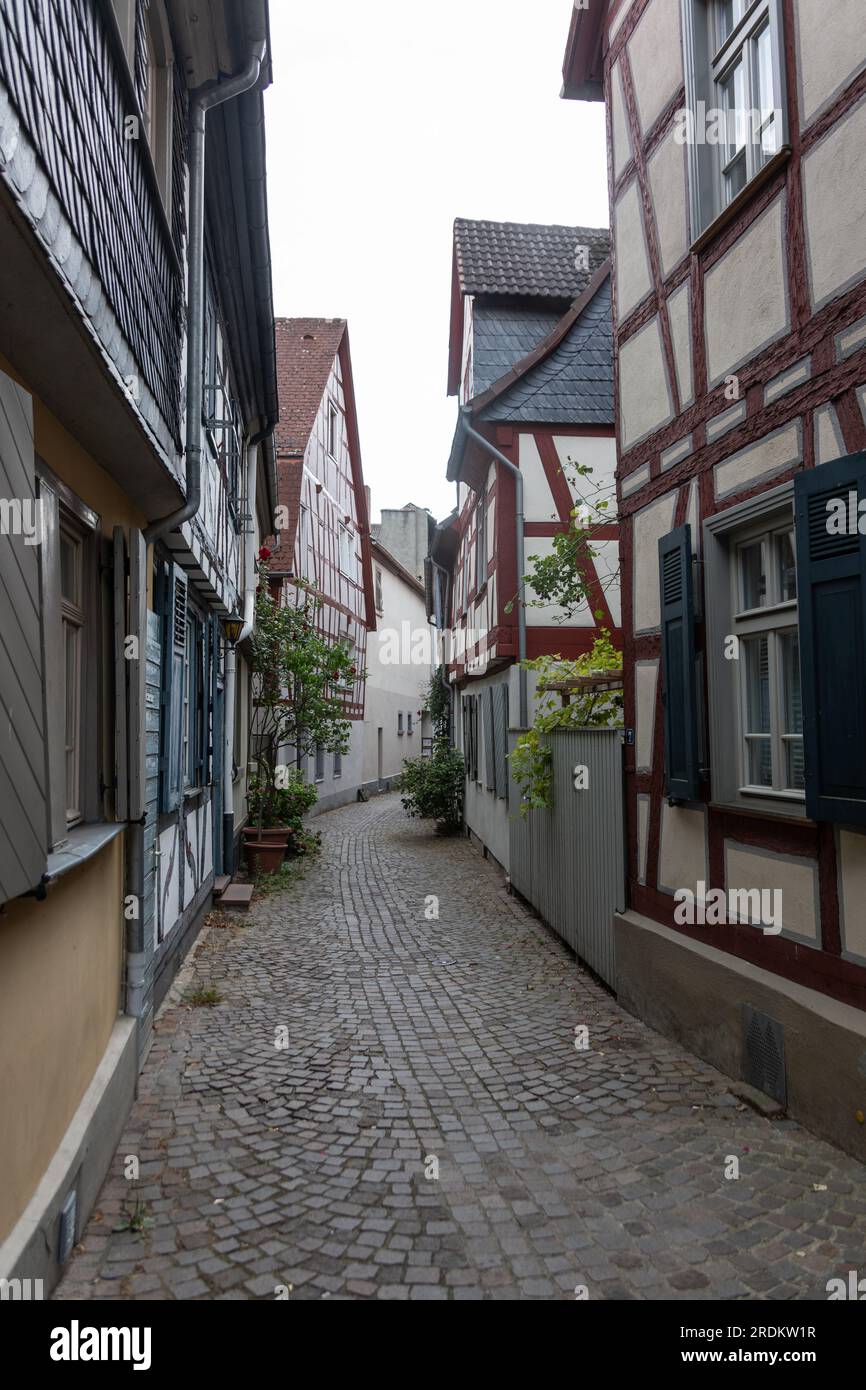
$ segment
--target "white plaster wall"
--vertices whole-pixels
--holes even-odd
[[[366,695],[365,702],[363,783],[368,784],[378,779],[378,728],[383,729],[383,778],[392,778],[400,772],[404,759],[421,756],[423,728],[419,713],[433,674],[435,657],[434,630],[427,621],[423,596],[381,563],[383,609],[378,621],[378,630],[368,637]],[[407,714],[412,711],[414,732],[409,735]],[[402,712],[404,733],[398,734],[398,712]]]
[[[634,591],[633,596],[634,630],[639,633],[660,627],[659,565],[658,540],[673,528],[676,496],[675,491],[664,495],[634,515],[633,522]]]
[[[719,497],[734,493],[757,479],[770,476],[799,462],[802,457],[802,428],[799,421],[794,421],[715,466],[714,473],[715,494]]]
[[[683,71],[679,0],[653,0],[640,20],[629,42],[628,47],[639,117],[644,133],[649,129],[683,83]]]
[[[683,408],[694,400],[692,353],[691,307],[690,302],[690,283],[687,279],[667,300],[680,403]]]
[[[616,627],[621,627],[621,589],[619,545],[618,541],[593,540],[592,545],[594,556],[593,563],[600,583],[603,589],[613,622]]]
[[[783,240],[785,223],[783,198],[781,196],[763,213],[709,272],[705,279],[705,315],[708,374],[711,386],[789,329],[790,321]]]
[[[342,757],[341,776],[334,777],[334,755],[326,752],[324,762],[324,777],[318,782],[315,777],[315,758],[310,756],[303,770],[308,781],[315,783],[319,799],[311,812],[313,816],[355,799],[358,787],[362,785],[364,766],[364,728],[362,723],[356,720],[351,723],[349,752]],[[285,760],[291,764],[291,757],[287,756]]]
[[[803,190],[807,248],[813,306],[817,308],[863,277],[866,271],[866,180],[863,167],[866,144],[866,102],[865,98],[851,115],[842,120],[803,160]],[[861,22],[866,29],[866,14]]]
[[[628,449],[655,430],[669,422],[673,414],[672,403],[665,365],[662,339],[658,316],[621,345],[619,368],[620,418],[622,448]]]
[[[616,492],[615,487],[616,457],[616,440],[611,436],[554,436],[553,440],[561,466],[567,469],[570,461],[592,468],[592,472],[588,479],[575,481],[565,474],[574,504],[578,504],[596,488],[600,489],[598,496],[609,501],[605,514],[613,522],[616,516]]]
[[[623,321],[649,292],[652,286],[638,183],[636,178],[629,183],[616,204],[614,219],[616,256],[616,296],[618,321]]]
[[[614,178],[618,178],[632,156],[631,138],[626,114],[620,62],[616,62],[612,71],[612,107],[611,118],[614,164]]]
[[[567,622],[569,627],[594,627],[594,619],[589,605],[584,599],[572,616],[568,617],[565,609],[559,605],[549,604],[538,607],[527,607],[527,627],[545,627]],[[530,556],[546,557],[552,555],[554,548],[554,537],[527,537],[525,541],[525,555],[527,563],[527,573],[531,575]]]
[[[830,403],[816,411],[814,419],[816,464],[822,464],[844,456],[846,452],[835,408]]]
[[[559,521],[559,515],[547,479],[535,439],[532,434],[522,432],[519,436],[519,465],[524,481],[524,502],[525,520],[533,522],[544,522]]]
[[[641,772],[648,772],[652,770],[657,684],[659,664],[657,660],[636,662],[635,669],[636,730],[635,738],[636,748],[636,771]]]
[[[800,860],[739,847],[734,842],[725,841],[726,890],[737,889],[780,890],[782,894],[782,921],[784,930],[817,943],[818,927],[816,901],[817,879],[817,864],[810,860]]]
[[[650,797],[646,795],[638,795],[637,802],[638,836],[638,881],[642,884],[646,884],[646,867],[647,861]]]
[[[686,146],[677,144],[672,129],[652,155],[648,167],[648,173],[658,236],[663,273],[665,277],[673,271],[688,251],[688,234]]]
[[[801,126],[808,124],[821,108],[832,100],[866,64],[866,17],[862,0],[833,0],[829,8],[826,0],[797,0],[795,7],[798,48],[798,69],[801,99]]]
[[[844,952],[866,960],[866,859],[866,836],[846,830],[839,830],[839,876],[842,922],[842,944]]]
[[[673,891],[683,888],[696,893],[698,882],[706,883],[708,878],[705,811],[669,806],[665,801],[662,806],[660,837],[659,887]]]

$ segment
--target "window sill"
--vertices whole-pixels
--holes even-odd
[[[44,881],[49,884],[85,863],[97,854],[108,844],[126,829],[125,823],[95,823],[79,825],[70,830],[61,848],[48,854]]]
[[[709,809],[720,812],[732,813],[764,820],[771,818],[786,822],[795,821],[813,824],[806,812],[805,801],[799,802],[780,798],[776,801],[766,797],[752,798],[745,796],[741,799],[714,799],[708,803]]]
[[[792,151],[790,145],[786,145],[763,167],[737,196],[707,227],[693,242],[690,249],[693,254],[699,253],[715,240],[762,188],[790,158]]]

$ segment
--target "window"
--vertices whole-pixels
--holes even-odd
[[[738,637],[740,654],[741,791],[766,790],[791,794],[804,793],[803,745],[793,525],[764,533],[737,546],[733,580],[735,588],[732,635]]]
[[[206,271],[205,326],[203,360],[203,416],[212,452],[217,462],[233,511],[237,508],[240,473],[240,454],[243,423],[234,388],[225,334],[222,329],[217,300],[210,269]]]
[[[407,720],[407,734],[412,735],[414,731],[413,716],[413,711],[408,711],[406,716]]]
[[[83,818],[81,787],[82,738],[82,682],[83,652],[86,635],[84,604],[84,540],[68,519],[62,519],[60,529],[60,585],[64,710],[65,794],[67,827],[76,824]]]
[[[47,717],[45,731],[48,813],[47,849],[60,847],[73,827],[102,820],[106,811],[102,783],[111,778],[104,761],[107,750],[100,721],[100,697],[111,699],[109,687],[100,685],[106,670],[102,664],[103,613],[111,610],[110,591],[98,574],[100,518],[37,456],[35,477],[41,516],[41,538],[37,551],[39,569],[41,638],[44,655],[44,676]],[[124,671],[122,645],[113,643],[115,672]],[[108,718],[114,724],[113,708]]]
[[[173,87],[173,54],[167,18],[162,4],[155,0],[150,0],[146,16],[144,37],[146,68],[146,90],[143,97],[143,116],[145,124],[145,134],[153,163],[160,194],[166,208],[170,207],[172,164]]]
[[[337,459],[340,442],[340,413],[334,402],[329,399],[327,403],[327,451],[332,458]]]
[[[375,573],[375,604],[376,610],[379,614],[383,614],[383,579],[381,569],[377,567]]]
[[[722,803],[797,815],[805,814],[804,724],[801,692],[798,587],[791,484],[786,484],[705,523],[705,587],[707,606],[712,784],[713,800]]]
[[[333,765],[333,775],[335,779],[340,778],[342,774],[342,754],[338,751],[334,752]]]
[[[476,509],[475,564],[476,591],[481,589],[485,583],[487,578],[486,512],[486,499],[481,499]]]
[[[317,744],[315,748],[315,779],[316,783],[324,781],[325,771],[325,752],[324,748],[321,744]]]
[[[404,715],[402,710],[397,713],[397,731],[398,735],[403,735],[404,731]]]
[[[341,525],[339,540],[339,560],[340,572],[347,577],[355,578],[355,571],[353,543],[353,536],[351,531],[347,526]]]
[[[697,238],[743,191],[788,142],[784,74],[784,56],[781,0],[683,0],[686,42],[687,105],[692,121],[685,139],[688,143],[693,237]]]

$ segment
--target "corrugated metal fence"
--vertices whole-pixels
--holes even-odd
[[[590,968],[613,987],[615,983],[613,913],[625,908],[624,839],[622,784],[622,733],[620,729],[557,730],[546,736],[553,753],[553,809],[531,811],[525,819],[519,815],[520,792],[513,782],[510,791],[510,875],[512,884]],[[513,748],[517,735],[511,735],[508,745]],[[577,790],[576,781],[586,782]]]

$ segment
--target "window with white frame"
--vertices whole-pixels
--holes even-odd
[[[414,732],[413,711],[407,711],[407,734],[411,736]]]
[[[740,790],[797,795],[804,794],[803,733],[797,616],[797,596],[793,524],[755,534],[737,544],[733,570],[734,614],[732,633],[739,642],[741,747]]]
[[[688,113],[683,137],[688,145],[693,238],[699,236],[733,202],[788,143],[784,64],[782,0],[682,0],[686,55],[686,96]]]
[[[342,755],[339,750],[334,752],[333,761],[333,775],[335,779],[342,777]]]
[[[397,712],[397,733],[402,736],[404,732],[404,715],[402,710]]]
[[[705,568],[707,604],[712,783],[714,801],[804,815],[805,785],[802,702],[801,697],[797,582],[793,513],[787,485],[762,498],[711,519],[705,530]]]
[[[324,781],[325,771],[325,751],[323,745],[317,744],[315,748],[315,779],[316,783]]]

